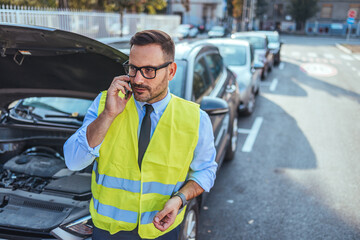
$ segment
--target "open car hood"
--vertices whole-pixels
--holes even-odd
[[[3,108],[13,101],[23,98],[37,96],[49,96],[74,97],[88,99],[93,99],[100,91],[108,88],[113,78],[116,76],[124,74],[122,63],[128,59],[128,56],[117,50],[97,41],[84,36],[69,32],[49,28],[41,27],[18,25],[0,24],[0,108]]]

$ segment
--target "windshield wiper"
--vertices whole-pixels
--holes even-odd
[[[76,113],[74,113],[70,115],[54,115],[48,114],[50,115],[46,114],[45,117],[46,118],[71,118],[75,119],[79,121],[83,121],[84,119],[84,115],[79,115]]]

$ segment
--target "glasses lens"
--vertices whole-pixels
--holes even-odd
[[[156,71],[155,69],[150,67],[145,67],[147,68],[141,68],[141,72],[144,77],[149,79],[154,78],[155,78]]]
[[[137,72],[136,68],[128,64],[125,64],[124,67],[126,73],[131,77],[135,76],[136,74],[136,70]]]

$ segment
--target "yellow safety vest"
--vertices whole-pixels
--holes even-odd
[[[90,212],[95,226],[108,231],[112,234],[122,231],[133,231],[138,225],[138,233],[141,238],[154,239],[170,231],[179,225],[184,218],[185,208],[180,211],[173,225],[163,232],[155,228],[152,222],[157,212],[161,211],[172,194],[178,190],[185,182],[196,145],[198,141],[200,114],[199,105],[185,100],[172,95],[171,99],[159,121],[144,155],[140,172],[138,164],[138,135],[139,119],[133,96],[128,102],[123,112],[116,117],[109,129],[100,148],[100,154],[94,163],[91,187],[93,196],[90,205]],[[104,91],[100,100],[98,114],[102,112],[105,105],[107,92]]]

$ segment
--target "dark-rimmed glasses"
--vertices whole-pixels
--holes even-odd
[[[144,78],[149,79],[154,79],[156,76],[156,71],[163,68],[167,67],[168,65],[172,63],[173,62],[167,62],[157,67],[149,66],[138,67],[131,64],[130,63],[129,65],[127,60],[123,65],[124,68],[126,73],[129,77],[135,77],[137,73],[137,72],[139,69],[141,74]]]

